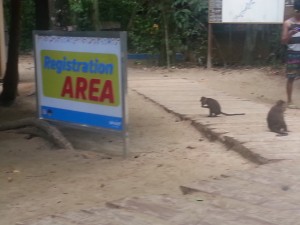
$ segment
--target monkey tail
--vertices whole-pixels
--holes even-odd
[[[226,116],[230,116],[241,115],[245,115],[245,113],[240,113],[230,114],[222,112],[220,113]]]

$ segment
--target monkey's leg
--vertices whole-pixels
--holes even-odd
[[[281,127],[277,126],[273,126],[275,127],[272,127],[271,131],[277,133],[277,136],[285,136],[289,134],[287,132],[283,132],[281,129]]]

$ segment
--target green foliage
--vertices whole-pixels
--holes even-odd
[[[180,44],[179,42],[180,49],[186,52],[193,52],[194,59],[198,59],[200,57],[204,58],[206,52],[207,28],[208,6],[208,2],[203,0],[176,0],[172,6],[174,10],[174,15],[175,29],[177,35],[180,39]]]
[[[160,20],[160,15],[159,10],[154,7],[149,8],[146,12],[141,6],[137,11],[132,27],[132,29],[128,31],[128,47],[130,52],[141,53],[149,53],[156,54],[160,52],[160,48],[162,36],[162,32]]]
[[[164,44],[164,32],[165,26],[162,15],[166,16],[168,22],[167,26],[169,35],[170,52],[173,56],[176,53],[180,52],[186,55],[191,55],[192,51],[194,62],[203,53],[202,59],[205,54],[203,54],[206,49],[207,29],[206,30],[208,5],[206,0],[180,0],[172,1],[166,0],[164,1],[157,2],[155,1],[150,3],[140,4],[134,19],[134,23],[131,30],[129,30],[129,50],[135,52],[158,53],[162,55],[166,55]],[[188,56],[186,59],[189,60]]]
[[[84,31],[93,30],[93,21],[92,17],[93,11],[92,4],[92,0],[70,0],[70,10],[73,16],[72,21],[73,24],[77,26],[77,30]]]
[[[99,3],[99,20],[102,21],[110,21],[119,22],[123,30],[126,30],[130,19],[131,19],[132,12],[138,5],[137,1],[135,0],[100,0]]]
[[[32,42],[32,30],[34,30],[35,26],[35,7],[34,0],[27,0],[26,3],[22,4],[21,14],[21,25],[20,46],[20,50],[23,51],[27,51],[31,50],[33,45]],[[8,31],[10,23],[10,16],[9,12],[10,4],[10,0],[5,0],[4,3],[4,11],[5,23],[6,31]]]
[[[99,10],[99,22],[116,22],[120,24],[121,30],[128,30],[128,42],[130,52],[148,53],[157,53],[166,54],[164,51],[164,25],[162,17],[163,12],[168,19],[168,23],[170,38],[171,53],[195,50],[199,50],[203,44],[205,37],[204,33],[206,25],[207,7],[207,0],[177,0],[173,1],[169,0],[160,1],[148,0],[98,0]],[[63,27],[71,25],[76,25],[77,29],[83,31],[94,30],[93,17],[95,12],[93,6],[93,0],[55,0],[55,8],[56,26]],[[23,4],[22,15],[21,49],[26,50],[32,48],[32,32],[35,26],[35,10],[34,0],[28,0]],[[8,8],[9,0],[5,0],[6,21],[9,21]]]
[[[33,42],[32,41],[32,32],[35,28],[35,5],[33,0],[27,0],[26,3],[27,4],[22,4],[21,25],[20,45],[20,49],[23,51],[28,51],[32,49]]]
[[[99,18],[97,19],[101,22],[116,22],[120,23],[121,29],[126,30],[132,14],[133,9],[139,4],[134,0],[99,0],[98,3]],[[94,30],[93,19],[93,15],[96,9],[93,8],[93,4],[94,0],[69,0],[70,4],[70,10],[73,15],[73,23],[76,24],[78,30]]]

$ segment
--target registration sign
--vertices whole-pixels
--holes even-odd
[[[38,112],[39,118],[49,120],[67,123],[74,125],[84,126],[108,129],[116,131],[124,131],[126,124],[126,96],[127,81],[126,64],[126,32],[60,32],[34,31],[35,54]]]

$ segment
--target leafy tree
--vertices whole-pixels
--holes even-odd
[[[93,17],[93,4],[92,0],[70,0],[70,11],[72,14],[72,24],[76,25],[77,29],[78,30],[83,31],[94,30]]]
[[[99,3],[99,20],[102,21],[110,21],[119,22],[122,30],[127,30],[128,25],[132,16],[132,12],[136,9],[137,6],[143,2],[143,0],[138,1],[134,0],[100,0]]]
[[[32,38],[32,30],[36,29],[36,22],[35,17],[36,13],[34,0],[26,0],[26,4],[25,5],[23,0],[21,7],[21,19],[20,38],[20,50],[26,52],[27,52],[31,50],[33,45]],[[14,16],[14,14],[10,14],[10,16]],[[43,1],[45,0],[40,0]]]
[[[207,35],[208,1],[202,0],[176,0],[173,4],[174,12],[175,32],[178,40],[177,44],[177,48],[185,54],[186,60],[194,61],[200,56],[206,55],[207,47]]]
[[[176,52],[181,52],[185,54],[187,60],[198,57],[199,54],[203,54],[206,48],[207,0],[164,0],[162,1],[150,0],[60,0],[48,0],[53,7],[52,14],[53,18],[50,20],[54,22],[54,29],[66,29],[71,25],[82,31],[90,31],[98,29],[95,23],[95,16],[98,16],[98,20],[101,28],[101,23],[109,21],[120,24],[120,30],[128,30],[129,51],[143,53],[160,54],[162,63],[166,63],[166,55],[170,56],[171,63],[174,62],[174,56]],[[22,50],[32,49],[32,29],[45,29],[49,26],[49,19],[47,11],[47,0],[27,0],[23,7],[22,21],[21,42],[20,46]],[[37,28],[35,26],[35,18],[39,18],[37,21]]]
[[[23,8],[22,1],[18,0],[11,0],[9,4],[9,13],[10,17],[9,18],[10,23],[9,26],[9,37],[8,54],[6,70],[4,75],[3,84],[3,89],[0,95],[0,104],[3,106],[10,106],[15,100],[17,96],[18,91],[17,89],[19,81],[19,72],[18,70],[20,38],[25,37],[20,34],[24,35],[25,31],[30,31],[30,38],[34,25],[34,21],[36,22],[36,29],[48,29],[49,25],[48,3],[47,0],[35,0],[36,5],[31,1],[26,2],[31,6],[34,6],[35,11],[31,8],[25,8],[28,10],[23,10],[24,15],[21,12]],[[21,22],[31,28],[30,30],[28,29],[21,28]],[[37,20],[24,20],[24,18],[35,18],[32,15],[37,17]]]
[[[171,63],[174,62],[175,54],[177,52],[183,52],[186,60],[191,60],[196,61],[198,57],[206,51],[207,29],[207,13],[208,5],[206,0],[177,0],[175,1],[165,0],[163,1],[146,1],[138,6],[134,21],[129,32],[129,49],[132,51],[154,53],[160,53],[162,62],[165,63],[169,61],[167,56],[171,56]]]
[[[20,33],[21,8],[21,0],[11,0],[10,5],[10,15],[12,15],[10,22],[9,33],[9,37],[8,56],[6,69],[3,81],[3,89],[0,95],[0,104],[4,106],[10,106],[15,100],[17,96],[17,88],[19,79],[18,64],[19,43]]]
[[[160,45],[161,41],[162,33],[160,18],[160,13],[159,9],[151,5],[147,8],[143,5],[136,6],[136,14],[130,25],[130,30],[128,30],[128,42],[129,51],[133,52],[158,54],[160,51]]]

